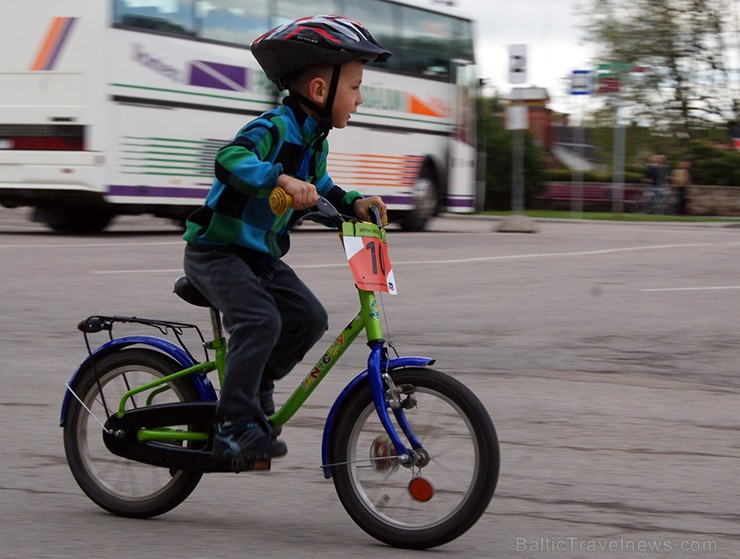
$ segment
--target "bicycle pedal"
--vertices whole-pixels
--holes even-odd
[[[271,467],[271,459],[261,459],[252,461],[252,470],[257,471],[270,471]]]
[[[255,459],[246,459],[237,457],[231,460],[231,468],[232,472],[236,473],[254,471],[271,471],[271,459],[267,458]]]

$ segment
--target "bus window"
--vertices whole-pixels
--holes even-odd
[[[309,3],[304,0],[275,0],[276,10],[275,14],[276,18],[272,23],[272,27],[292,21],[300,17],[317,15],[322,14],[336,14],[340,12],[338,4],[335,0],[313,0]]]
[[[400,45],[398,40],[399,32],[397,24],[399,17],[398,12],[399,6],[394,4],[378,0],[344,0],[342,14],[349,18],[362,23],[384,47],[391,51],[394,55],[386,62],[377,64],[382,69],[397,69],[401,66],[402,55]]]
[[[432,78],[437,77],[449,79],[450,75],[450,60],[453,54],[454,28],[454,20],[441,14],[430,12],[412,7],[404,6],[401,10],[401,19],[402,27],[401,40],[403,56],[402,65],[402,70]]]
[[[472,22],[464,20],[455,20],[454,27],[453,56],[460,59],[468,61],[472,63],[475,59],[473,39],[473,26]]]
[[[193,0],[114,0],[114,10],[113,15],[115,24],[147,30],[191,36],[195,34],[195,24]]]
[[[251,0],[247,3],[242,0],[196,0],[196,12],[199,25],[198,37],[221,42],[249,46],[254,39],[269,29],[270,0]]]

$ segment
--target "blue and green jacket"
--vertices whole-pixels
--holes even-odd
[[[356,192],[346,192],[333,183],[326,170],[328,150],[327,140],[316,142],[321,135],[317,122],[303,111],[297,101],[288,96],[280,107],[265,113],[242,128],[234,140],[218,152],[215,161],[215,178],[203,205],[189,216],[183,238],[188,242],[201,247],[234,247],[258,257],[264,262],[275,261],[287,253],[290,243],[289,234],[291,224],[295,221],[291,208],[282,216],[275,216],[269,208],[268,195],[277,185],[278,176],[284,173],[315,185],[319,194],[329,200],[341,213],[353,215],[352,203],[363,196]]]

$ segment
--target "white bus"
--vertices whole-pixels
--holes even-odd
[[[367,66],[362,91],[364,102],[348,128],[330,135],[329,174],[343,188],[382,196],[406,229],[419,230],[436,211],[471,212],[475,207],[474,65],[472,21],[431,7],[392,0],[37,0],[11,3],[0,24],[0,204],[9,207],[32,206],[33,218],[59,231],[101,231],[116,215],[146,213],[181,220],[203,201],[212,181],[214,155],[248,120],[279,103],[280,94],[267,80],[248,49],[253,39],[275,25],[305,15],[336,12],[364,23],[381,43],[396,54],[388,63]]]

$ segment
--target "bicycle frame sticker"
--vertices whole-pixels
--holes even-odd
[[[344,248],[357,288],[366,291],[377,291],[397,295],[397,289],[393,272],[389,258],[385,232],[373,224],[361,222],[355,223],[345,222],[342,229]]]

